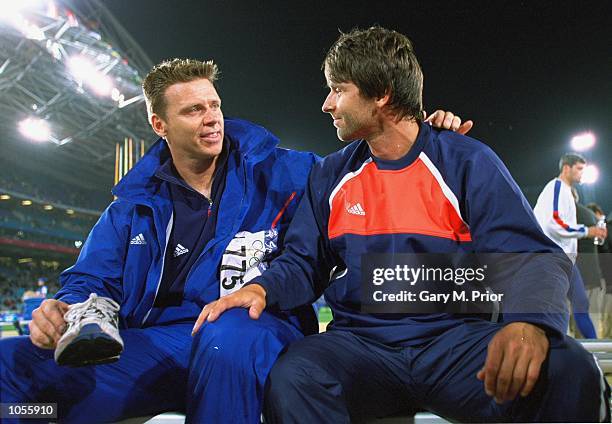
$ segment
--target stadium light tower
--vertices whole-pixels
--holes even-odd
[[[596,183],[599,177],[599,170],[597,166],[592,164],[586,166],[583,173],[581,182],[584,184],[592,184]]]
[[[59,147],[33,149],[37,164],[65,179],[75,180],[75,169],[79,169],[77,186],[96,187],[113,173],[116,143],[128,137],[137,140],[148,140],[152,138],[141,88],[142,78],[153,65],[142,49],[104,6],[104,0],[0,0],[0,133],[2,137],[3,159],[17,163],[24,157],[22,149],[31,149],[20,142],[25,138],[54,143]]]
[[[596,139],[592,132],[586,132],[585,133],[579,134],[575,136],[571,139],[571,146],[573,150],[581,152],[586,151],[590,149],[595,145]]]

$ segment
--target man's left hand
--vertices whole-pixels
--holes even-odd
[[[515,399],[518,394],[524,397],[530,393],[538,380],[542,364],[546,357],[549,347],[549,341],[544,331],[535,325],[523,322],[514,322],[507,325],[497,332],[488,345],[487,357],[484,366],[477,374],[477,378],[484,382],[484,387],[487,394],[495,399],[498,404]]]

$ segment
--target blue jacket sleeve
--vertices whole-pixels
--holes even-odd
[[[94,293],[111,298],[120,303],[122,299],[122,277],[124,266],[124,261],[129,241],[129,229],[132,206],[120,201],[115,201],[107,208],[91,231],[85,243],[75,264],[60,275],[60,283],[62,287],[54,298],[70,304],[81,302],[87,299],[90,293]]]
[[[284,249],[281,255],[271,262],[270,268],[253,282],[262,286],[266,291],[266,301],[269,306],[277,307],[282,310],[289,310],[299,306],[312,303],[321,295],[325,285],[329,282],[330,271],[332,266],[327,239],[324,234],[323,216],[321,202],[317,200],[313,184],[314,169],[310,176],[306,190],[285,236]],[[315,169],[320,166],[315,164]]]
[[[561,249],[542,232],[528,203],[503,163],[490,149],[485,147],[467,165],[467,186],[465,210],[472,237],[474,250],[494,263],[495,274],[490,276],[494,291],[504,293],[502,308],[504,322],[524,321],[533,323],[563,335],[567,321],[566,297],[571,273],[571,262]]]

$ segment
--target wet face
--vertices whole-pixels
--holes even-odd
[[[331,80],[326,70],[326,76],[329,92],[323,104],[322,108],[323,112],[330,114],[333,120],[333,125],[336,126],[338,138],[343,141],[348,142],[358,139],[369,139],[376,130],[378,126],[378,121],[376,118],[378,112],[375,100],[366,98],[362,96],[357,86],[351,82],[338,83]]]
[[[165,90],[166,109],[163,117],[154,113],[151,118],[151,123],[155,132],[166,139],[174,160],[211,160],[218,156],[222,150],[224,133],[224,123],[221,108],[221,100],[212,83],[206,79],[199,79],[193,81],[173,84]]]

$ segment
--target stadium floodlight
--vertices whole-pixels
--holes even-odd
[[[79,84],[85,84],[97,94],[103,96],[111,95],[114,88],[111,78],[98,70],[93,62],[83,56],[80,55],[71,57],[68,61],[68,68]]]
[[[105,0],[0,0],[0,106],[4,107],[0,120],[0,131],[7,143],[2,144],[2,148],[8,147],[13,158],[21,154],[20,142],[33,138],[68,147],[36,150],[42,166],[72,177],[72,170],[77,168],[84,177],[80,182],[89,187],[99,187],[99,182],[112,172],[116,141],[126,137],[147,140],[151,134],[141,93],[142,77],[153,65],[142,49],[104,5]],[[33,131],[33,121],[24,122],[20,133],[19,122],[28,117],[45,119],[51,132],[46,140],[47,129]],[[81,57],[73,67],[78,77],[74,76],[68,62],[74,57]],[[68,162],[71,166],[56,166]]]
[[[5,20],[12,21],[16,18],[20,17],[22,13],[28,10],[39,8],[45,4],[45,2],[41,0],[21,0],[17,1],[13,0],[0,0],[0,6],[2,9],[2,13],[0,13],[0,19]]]
[[[599,170],[597,166],[595,165],[587,165],[584,170],[582,177],[581,182],[585,184],[593,184],[598,181],[599,175]]]
[[[39,41],[46,39],[43,29],[28,20],[24,18],[23,14],[31,10],[40,9],[45,6],[47,6],[47,2],[42,0],[23,0],[19,1],[9,0],[0,0],[0,7],[2,11],[0,14],[0,20],[5,21],[9,23],[23,33],[26,38]]]
[[[44,205],[43,208],[44,210],[49,211],[54,209],[52,205],[48,204],[46,205]]]
[[[3,194],[1,195],[0,196],[0,200],[10,200],[11,198],[11,196],[7,194]]]
[[[27,137],[33,140],[38,142],[47,141],[51,139],[51,133],[49,125],[47,121],[43,119],[35,118],[26,118],[19,123],[19,129],[22,134]]]
[[[28,206],[32,205],[32,201],[30,200],[22,200],[21,203],[22,206]]]
[[[590,132],[586,132],[575,136],[572,138],[571,143],[572,149],[576,151],[585,151],[591,149],[595,144],[596,140],[594,135]]]

